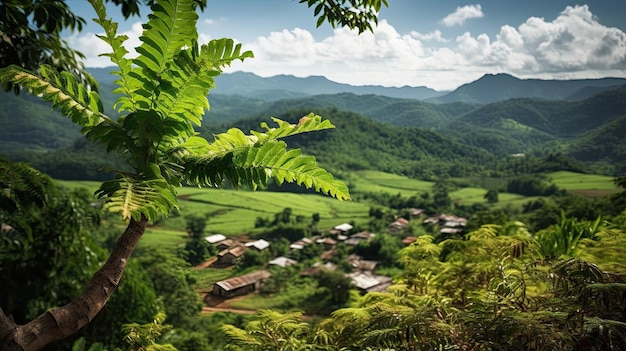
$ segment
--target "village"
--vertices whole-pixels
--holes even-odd
[[[354,232],[354,226],[348,223],[343,223],[337,225],[323,234],[309,238],[305,237],[291,243],[287,255],[272,258],[266,265],[271,266],[287,267],[297,264],[296,253],[310,245],[319,245],[322,249],[322,253],[314,265],[303,270],[300,275],[314,275],[323,269],[331,271],[336,269],[337,265],[329,260],[335,255],[337,246],[342,244],[348,247],[355,247],[362,242],[372,240],[377,234],[366,231]],[[222,234],[213,234],[205,237],[206,241],[213,245],[218,250],[218,254],[211,262],[211,267],[227,269],[234,266],[247,250],[265,251],[271,246],[271,242],[264,239],[248,240],[237,238],[229,238]],[[210,289],[204,300],[209,306],[214,298],[227,299],[259,291],[264,282],[271,277],[271,273],[265,269],[261,269],[252,272],[216,282]],[[351,280],[354,287],[362,294],[385,291],[392,283],[391,277],[374,273],[379,262],[372,260],[367,260],[355,254],[351,254],[345,259],[353,270],[344,274]],[[416,221],[445,237],[454,234],[462,234],[467,224],[467,218],[442,213],[432,216],[425,216],[424,210],[412,208],[408,210],[412,221]],[[400,216],[385,229],[388,234],[400,237],[404,246],[412,244],[417,238],[406,234],[410,221]]]

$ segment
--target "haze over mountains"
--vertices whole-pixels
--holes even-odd
[[[462,102],[484,104],[520,97],[541,98],[553,100],[582,100],[602,91],[626,84],[626,78],[615,78],[563,80],[520,79],[507,74],[488,74],[473,82],[465,84],[452,91],[438,91],[425,87],[410,87],[356,86],[334,82],[322,76],[313,76],[302,78],[289,75],[281,75],[265,78],[246,72],[224,73],[216,79],[216,88],[210,94],[229,95],[238,95],[268,101],[274,101],[323,94],[350,93],[361,95],[371,94],[396,98],[403,98],[423,100],[434,103],[443,103]],[[114,77],[109,74],[112,68],[90,68],[89,70],[102,85],[112,84]]]
[[[295,121],[304,114],[314,112],[330,119],[337,126],[335,130],[298,138],[289,143],[319,157],[320,161],[338,168],[368,168],[419,176],[441,173],[476,174],[483,166],[508,155],[520,153],[539,156],[551,153],[560,153],[592,165],[608,174],[622,174],[626,169],[626,79],[613,78],[565,81],[523,80],[507,75],[487,75],[452,92],[437,92],[424,87],[414,88],[357,87],[333,82],[321,77],[298,78],[291,76],[262,78],[249,73],[239,72],[220,76],[216,80],[217,87],[210,95],[211,108],[198,131],[207,137],[236,125],[246,131],[259,128],[259,123],[273,116]],[[82,139],[78,128],[35,98],[4,93],[0,102],[0,154],[12,159],[32,162],[42,170],[78,174],[80,169],[97,168],[102,156],[84,156],[98,152]],[[116,98],[111,92],[115,77],[108,74],[111,69],[93,69],[93,73],[100,83],[100,91],[107,115],[114,115],[112,108]]]

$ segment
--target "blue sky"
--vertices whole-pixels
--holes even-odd
[[[562,79],[611,77],[626,77],[626,0],[595,0],[583,2],[560,0],[488,1],[389,0],[389,7],[382,9],[379,15],[379,24],[373,33],[358,34],[343,28],[332,29],[328,24],[316,29],[312,10],[294,0],[207,0],[208,6],[197,21],[201,43],[213,38],[230,37],[242,43],[244,48],[254,52],[256,58],[232,65],[231,71],[247,71],[265,77],[283,74],[299,76],[324,76],[334,81],[356,85],[411,86],[425,86],[439,90],[450,90],[477,79],[487,73],[508,73],[521,78]],[[93,35],[102,31],[89,21],[95,15],[85,0],[67,0],[70,7],[90,22],[82,33],[67,33],[66,40],[87,55],[86,66],[103,67],[111,64],[97,55],[108,48]],[[119,31],[129,35],[129,46],[137,45],[141,19],[136,17],[120,24]],[[120,21],[119,11],[111,7],[109,15]]]

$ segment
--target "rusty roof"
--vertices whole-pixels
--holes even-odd
[[[268,271],[262,270],[240,276],[217,282],[218,283],[214,283],[219,286],[226,291],[230,291],[238,288],[254,284],[260,280],[269,278],[271,275]]]

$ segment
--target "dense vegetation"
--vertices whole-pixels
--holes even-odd
[[[254,129],[264,117],[233,119],[218,127],[229,131],[215,135],[199,125],[208,91],[224,64],[251,56],[229,40],[218,40],[199,47],[194,40],[195,7],[204,1],[180,1],[180,7],[159,1],[142,37],[141,55],[131,62],[101,1],[92,1],[118,69],[115,92],[121,95],[116,113],[103,109],[117,98],[90,90],[72,75],[43,64],[36,73],[13,65],[0,70],[0,80],[5,87],[30,89],[65,113],[101,149],[72,138],[77,129],[54,122],[35,133],[41,138],[20,153],[15,150],[24,140],[7,133],[6,156],[29,162],[60,179],[103,179],[94,194],[80,187],[58,188],[50,177],[27,164],[0,160],[0,345],[8,349],[93,350],[305,350],[626,350],[626,178],[616,178],[617,191],[608,192],[589,186],[568,191],[543,173],[564,170],[583,172],[601,169],[607,174],[619,173],[623,164],[620,134],[606,129],[620,127],[624,116],[624,88],[607,90],[577,103],[518,99],[482,106],[463,103],[436,105],[415,101],[346,94],[280,101],[270,106],[280,119],[265,120],[264,131],[245,135],[240,129]],[[275,187],[289,181],[344,200],[350,198],[346,186],[297,150],[287,151],[283,136],[354,185],[352,204],[326,206],[312,199],[319,195],[268,194],[268,202],[235,204],[240,210],[259,215],[233,236],[272,241],[269,250],[248,250],[228,269],[194,267],[216,256],[217,248],[205,240],[207,223],[234,209],[218,202],[216,193],[197,194],[180,184]],[[233,307],[259,311],[249,315],[222,312],[202,313],[204,296],[216,281],[266,268],[271,274],[256,294],[234,303]],[[384,1],[368,1],[371,10],[349,17],[354,0],[329,7],[319,1],[300,0],[316,8],[320,20],[367,30]],[[349,277],[374,261],[376,274],[387,278],[391,285],[383,291],[368,291]],[[354,175],[374,169],[394,173],[398,194],[361,181]],[[249,115],[245,109],[259,110],[266,102],[250,100],[236,109],[225,107],[221,115]],[[268,261],[282,255],[294,260],[294,265],[270,266]],[[332,227],[340,219],[350,222],[350,228],[339,234]],[[23,110],[36,121],[40,105],[33,103]],[[294,252],[290,243],[307,238],[311,244]],[[5,102],[13,108],[26,98],[11,95]],[[333,119],[337,128],[315,114],[309,114],[311,108]],[[136,2],[124,1],[124,15],[132,14]],[[156,230],[170,229],[166,243],[160,242]],[[602,150],[603,161],[591,160],[590,150]],[[342,241],[351,235],[360,235],[358,243]],[[464,223],[450,232],[447,222]],[[114,178],[103,168],[105,156]],[[516,148],[529,153],[508,156]],[[607,131],[606,143],[597,135]],[[514,196],[519,201],[501,204]],[[28,130],[28,122],[15,130]]]

